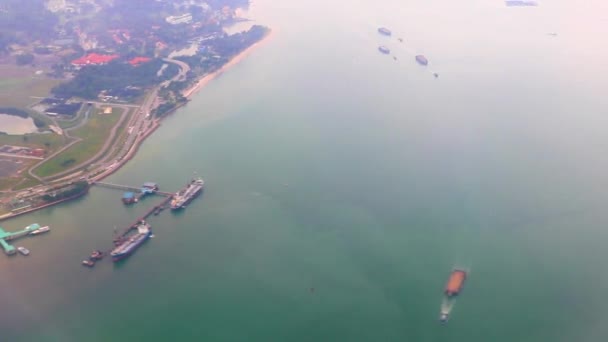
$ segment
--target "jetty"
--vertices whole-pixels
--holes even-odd
[[[171,196],[174,194],[172,193],[155,190],[151,191],[150,188],[146,187],[146,183],[141,187],[132,186],[128,185],[123,185],[105,182],[95,181],[90,184],[106,188],[131,192],[142,194],[157,194],[163,196]]]
[[[4,250],[7,255],[12,255],[16,253],[16,248],[8,243],[7,241],[11,241],[28,235],[32,232],[40,228],[40,225],[35,223],[26,227],[22,230],[15,232],[6,232],[0,226],[0,244]]]

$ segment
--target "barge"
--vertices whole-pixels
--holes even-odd
[[[467,271],[459,269],[454,269],[451,274],[446,285],[444,292],[448,298],[456,296],[460,293],[464,285],[467,275]]]

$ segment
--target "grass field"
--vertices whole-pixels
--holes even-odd
[[[16,135],[8,135],[0,134],[0,146],[7,145],[21,146],[33,148],[42,148],[47,150],[47,155],[55,151],[61,147],[65,145],[66,141],[65,137],[54,134],[38,134]]]
[[[100,151],[109,135],[111,130],[117,123],[121,115],[120,111],[116,110],[113,114],[105,115],[101,115],[97,114],[99,111],[92,115],[85,126],[71,132],[71,135],[83,139],[83,140],[77,143],[53,158],[47,161],[33,171],[40,177],[47,177],[53,175],[81,164],[91,158]]]
[[[0,67],[0,74],[2,77],[0,80],[0,106],[7,107],[15,107],[24,109],[36,101],[35,97],[45,97],[49,95],[51,88],[60,83],[62,80],[52,79],[42,75],[35,75],[36,70],[30,67],[23,67],[12,65],[2,64]]]

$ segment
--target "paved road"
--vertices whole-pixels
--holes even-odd
[[[32,172],[43,163],[81,141],[81,139],[76,137],[70,137],[68,132],[66,132],[66,138],[73,139],[70,143],[54,153],[40,163],[28,170],[30,175],[44,184],[51,180],[55,184],[59,181],[70,181],[82,176],[82,173],[74,174],[68,174],[82,167],[83,164],[91,162],[106,154],[107,157],[95,164],[100,165],[89,171],[89,175],[98,171],[119,166],[120,161],[130,156],[135,151],[133,147],[138,145],[142,141],[149,129],[158,125],[158,121],[151,117],[150,112],[157,104],[157,95],[162,86],[157,86],[150,91],[141,105],[108,103],[95,101],[89,102],[98,106],[102,105],[123,108],[123,113],[117,125],[112,130],[101,151],[87,161],[53,176],[42,178]],[[120,126],[129,108],[137,108],[131,116],[127,129],[131,129],[124,144],[120,146],[109,146],[114,138],[118,127]],[[171,82],[184,80],[191,68],[184,62],[171,59],[163,59],[164,62],[176,64],[180,67],[180,72],[169,81]],[[76,126],[65,130],[69,131],[83,126],[88,118],[89,110],[85,115],[85,119]],[[30,189],[36,192],[40,192],[46,189],[46,185],[41,185]],[[107,153],[109,148],[113,148],[112,153]],[[113,153],[118,148],[120,149],[118,154]],[[109,158],[117,155],[117,159]],[[65,174],[64,178],[57,179]]]

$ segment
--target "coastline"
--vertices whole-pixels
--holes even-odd
[[[183,92],[183,96],[190,100],[194,94],[203,89],[208,83],[246,58],[250,54],[252,53],[254,49],[258,47],[263,43],[267,41],[274,35],[274,29],[269,29],[262,39],[251,45],[238,54],[234,56],[225,64],[217,70],[213,72],[200,77],[196,83],[191,87]]]
[[[229,59],[227,63],[223,65],[218,70],[200,77],[197,82],[182,94],[190,101],[193,96],[218,76],[232,67],[236,65],[250,55],[255,48],[260,46],[263,42],[268,41],[275,31],[270,28],[263,38],[248,47],[236,55]],[[89,183],[93,183],[102,180],[118,171],[134,157],[145,140],[155,131],[159,128],[162,122],[163,118],[174,113],[180,108],[186,105],[187,101],[172,109],[161,118],[154,120],[152,126],[143,133],[134,143],[123,158],[111,169],[103,171],[89,178]],[[0,216],[0,222],[5,221],[29,213],[80,197],[85,195],[88,191],[86,191],[80,194],[58,201],[17,213],[11,213]]]

